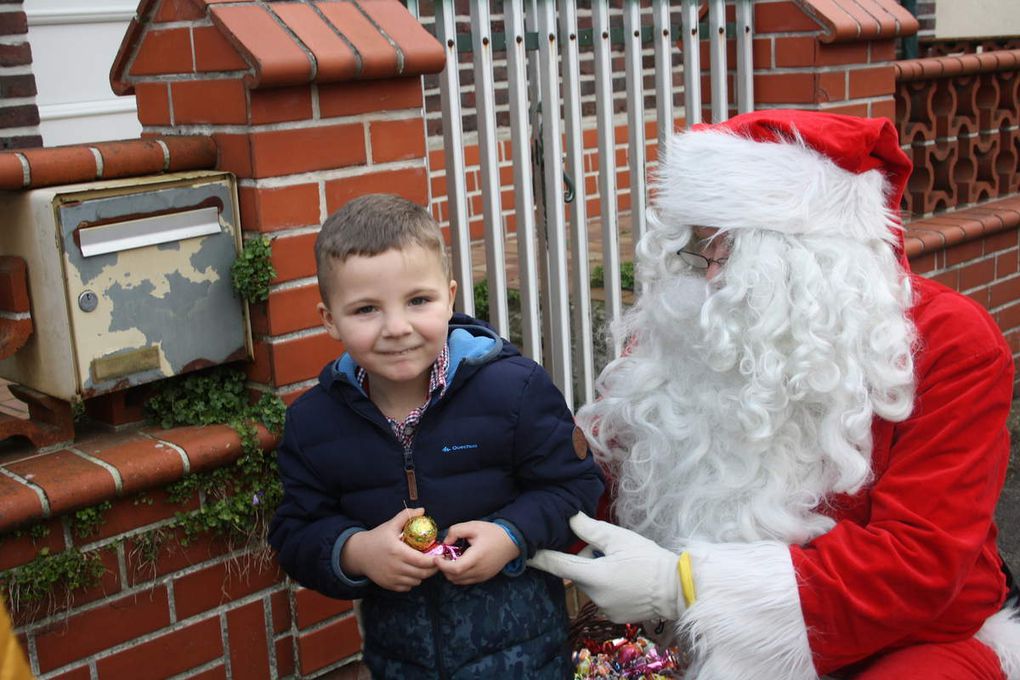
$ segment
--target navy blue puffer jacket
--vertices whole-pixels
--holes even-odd
[[[496,520],[510,529],[528,557],[541,548],[566,549],[574,539],[566,520],[580,510],[592,515],[604,485],[591,456],[580,457],[573,452],[573,416],[544,370],[472,318],[456,313],[448,339],[451,354],[446,394],[436,394],[418,425],[410,453],[404,451],[385,418],[357,385],[352,359],[347,354],[323,369],[318,383],[289,408],[278,459],[285,495],[270,528],[270,540],[286,573],[303,585],[335,598],[363,598],[364,654],[374,674],[380,677],[435,678],[516,677],[570,677],[565,648],[566,622],[561,581],[531,568],[516,577],[503,573],[477,586],[455,586],[439,573],[408,593],[387,592],[365,579],[350,578],[339,569],[339,555],[348,536],[387,521],[403,508],[423,506],[443,530],[453,524],[476,519]],[[417,481],[418,501],[410,500],[406,472],[412,468]]]

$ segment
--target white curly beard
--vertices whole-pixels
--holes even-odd
[[[598,380],[599,400],[581,409],[577,417],[596,454],[615,479],[617,521],[677,552],[691,539],[720,542],[772,539],[801,544],[831,529],[834,521],[825,514],[826,499],[837,493],[855,493],[870,480],[871,426],[875,416],[899,422],[912,411],[914,385],[912,351],[916,331],[907,313],[911,298],[909,280],[887,242],[862,243],[844,238],[791,236],[753,229],[734,230],[731,256],[721,279],[710,284],[686,271],[674,252],[688,242],[691,230],[656,224],[638,247],[638,270],[643,292],[637,304],[613,329],[631,350],[606,368]]]

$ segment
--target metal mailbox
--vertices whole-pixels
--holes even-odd
[[[247,306],[233,290],[230,271],[241,245],[235,182],[231,174],[219,172],[190,172],[35,189],[27,192],[0,192],[0,254],[18,256],[26,260],[34,334],[14,355],[0,362],[0,376],[53,397],[71,400],[96,396],[207,366],[252,357],[252,341]]]

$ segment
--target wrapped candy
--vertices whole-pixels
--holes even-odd
[[[446,559],[455,560],[460,556],[461,550],[457,546],[444,544],[437,541],[438,535],[438,528],[436,522],[430,517],[426,515],[409,518],[402,529],[402,540],[413,548],[430,556],[440,556]]]
[[[438,534],[438,528],[436,523],[432,518],[427,515],[420,515],[407,520],[402,531],[402,540],[411,547],[421,552],[425,552],[432,548],[436,541]]]
[[[599,643],[589,639],[583,641],[583,647],[573,653],[573,660],[575,667],[574,680],[598,680],[604,678],[622,678],[646,680],[665,680],[683,677],[683,665],[676,651],[671,649],[661,650],[651,641],[640,635],[638,627],[628,625],[624,637],[609,640]]]

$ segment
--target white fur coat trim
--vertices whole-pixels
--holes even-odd
[[[1004,673],[1007,680],[1020,680],[1020,610],[1014,609],[1004,609],[986,620],[982,627],[974,637],[994,650],[998,656]]]
[[[729,229],[755,227],[790,234],[809,234],[842,235],[861,241],[877,239],[891,241],[897,223],[888,207],[888,182],[878,169],[858,174],[844,170],[828,158],[796,139],[775,143],[754,141],[731,132],[705,130],[676,134],[668,141],[664,160],[654,183],[657,192],[655,202],[657,218],[685,225]]]
[[[813,680],[817,678],[809,645],[806,626],[801,610],[797,582],[788,546],[776,541],[760,541],[752,543],[711,544],[694,542],[687,547],[692,559],[692,573],[695,583],[696,601],[683,615],[678,623],[677,635],[686,636],[694,652],[693,666],[687,677],[691,680],[732,680],[736,678],[781,678],[785,680]]]

